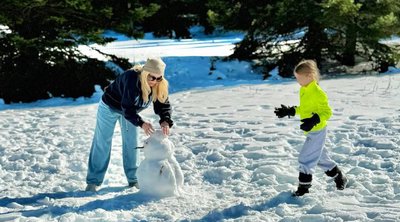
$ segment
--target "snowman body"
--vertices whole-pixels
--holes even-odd
[[[137,176],[140,189],[140,192],[155,196],[168,196],[179,195],[183,184],[183,174],[180,167],[173,154],[174,145],[167,137],[163,135],[161,131],[156,131],[146,141],[144,145],[144,159],[140,164],[137,171]]]

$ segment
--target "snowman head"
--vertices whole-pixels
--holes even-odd
[[[162,131],[161,130],[157,130],[145,141],[144,146],[144,155],[146,159],[152,159],[157,160],[166,159],[170,157],[171,157],[173,150],[173,143],[169,140],[167,136],[163,135]]]

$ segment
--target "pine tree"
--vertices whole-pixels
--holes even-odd
[[[355,0],[357,1],[344,0],[339,1],[328,1],[323,4],[324,12],[324,22],[329,30],[333,33],[331,39],[333,45],[339,50],[336,50],[336,58],[343,64],[352,66],[356,64],[356,58],[358,57],[375,62],[377,71],[386,71],[389,65],[393,65],[398,56],[396,51],[381,42],[381,40],[400,33],[400,2],[395,0],[371,1]]]
[[[108,84],[108,80],[113,79],[116,73],[105,67],[105,63],[85,56],[77,49],[77,45],[95,43],[104,44],[114,39],[105,38],[102,34],[105,29],[112,29],[133,37],[139,37],[143,35],[141,24],[145,18],[155,13],[158,8],[158,5],[151,4],[145,7],[135,0],[112,1],[100,0],[2,0],[0,4],[0,24],[7,26],[8,30],[0,32],[0,98],[4,99],[6,103],[23,101],[27,102],[57,96],[73,97],[90,96],[94,91],[94,84],[98,84],[104,87]],[[109,58],[118,62],[126,68],[130,66],[126,59],[120,59],[113,56]]]
[[[345,65],[355,65],[357,58],[374,62],[377,71],[385,71],[389,65],[393,65],[398,57],[396,50],[382,43],[381,40],[399,33],[400,25],[400,2],[396,0],[382,0],[378,1],[358,0],[306,0],[302,1],[290,0],[249,1],[239,0],[209,0],[210,10],[210,17],[215,25],[221,25],[227,29],[246,31],[246,36],[236,47],[232,58],[259,60],[264,66],[267,72],[276,66],[280,67],[279,71],[282,76],[291,76],[294,65],[302,59],[315,59],[321,66],[333,60]]]
[[[209,22],[207,13],[208,9],[206,1],[200,0],[154,0],[152,1],[141,1],[145,4],[148,4],[149,2],[156,3],[160,5],[160,9],[155,14],[145,21],[144,26],[146,27],[145,31],[153,32],[154,35],[158,37],[166,36],[170,38],[183,39],[192,38],[191,34],[189,30],[191,26],[196,25],[200,25],[204,27],[204,31],[207,35],[213,32],[214,28]]]

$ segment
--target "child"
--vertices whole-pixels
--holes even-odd
[[[303,60],[295,68],[294,72],[297,82],[301,85],[300,92],[300,105],[289,107],[283,105],[279,108],[275,108],[275,114],[280,118],[300,115],[301,123],[300,127],[305,133],[307,137],[305,142],[299,154],[298,160],[299,164],[299,185],[297,191],[292,195],[297,196],[302,196],[306,193],[308,193],[311,186],[312,176],[315,166],[321,167],[329,177],[333,177],[338,190],[343,190],[346,186],[347,180],[335,162],[328,157],[328,152],[324,146],[327,129],[327,120],[331,117],[332,113],[331,109],[329,105],[327,96],[318,84],[320,74],[316,63],[312,60]]]

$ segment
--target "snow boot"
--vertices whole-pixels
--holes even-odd
[[[100,186],[98,186],[94,184],[87,184],[85,191],[96,192],[97,192]]]
[[[311,186],[311,184],[303,185],[305,184],[299,184],[297,191],[296,190],[293,194],[293,196],[302,196],[307,193],[309,193],[309,189]]]
[[[311,186],[312,179],[312,175],[311,174],[307,174],[299,172],[299,185],[297,191],[296,190],[293,194],[293,196],[302,196],[307,193],[309,193],[309,189]]]
[[[329,177],[333,177],[336,185],[336,187],[338,190],[342,190],[347,186],[348,180],[337,166],[336,165],[333,169],[325,172]]]
[[[139,187],[138,182],[129,182],[129,185],[127,186],[131,187],[135,187],[135,188],[139,189]]]

